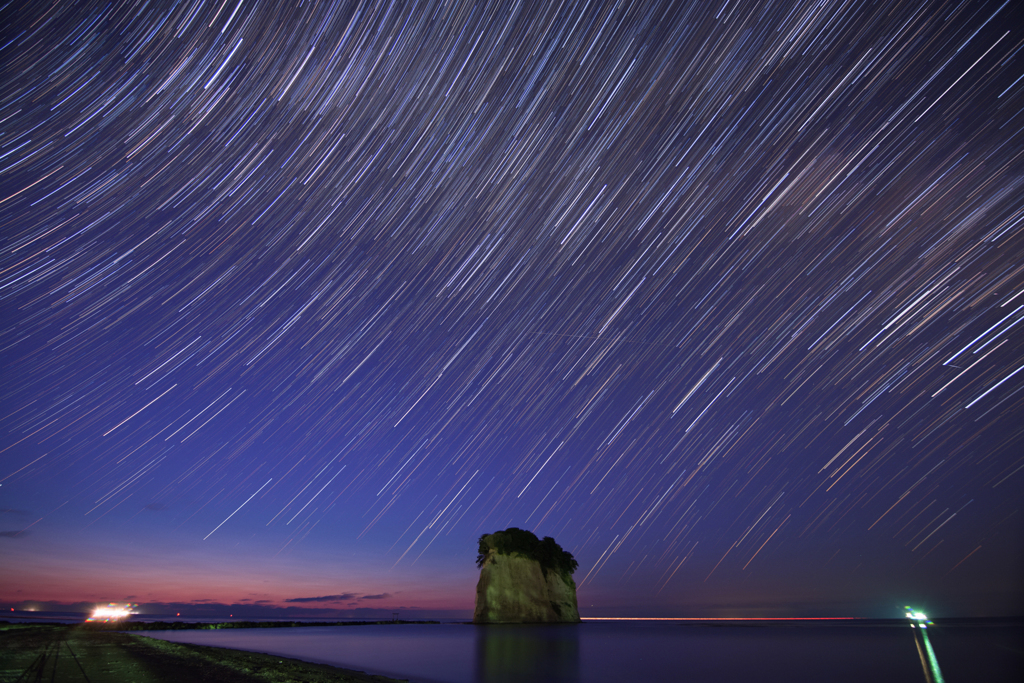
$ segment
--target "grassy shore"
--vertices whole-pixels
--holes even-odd
[[[169,642],[114,630],[110,627],[123,627],[127,624],[0,624],[0,683],[24,680],[57,680],[69,682],[114,683],[133,681],[140,683],[286,683],[387,683],[399,680],[351,670],[272,655],[220,648]]]

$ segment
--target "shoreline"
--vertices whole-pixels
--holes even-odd
[[[365,621],[224,621],[217,622],[157,621],[142,621],[122,620],[106,622],[86,622],[80,625],[88,630],[129,632],[134,631],[165,630],[208,630],[270,628],[290,628],[336,626],[387,625],[410,624],[441,624],[439,620],[387,620]]]
[[[99,683],[176,683],[180,681],[231,683],[372,683],[398,683],[419,677],[429,670],[408,666],[391,669],[391,677],[318,661],[231,648],[161,640],[155,635],[164,623],[139,623],[133,632],[118,630],[126,624],[0,623],[0,680],[51,680]],[[988,680],[1017,680],[1021,662],[1008,653],[1017,652],[1010,637],[1024,629],[1024,619],[1018,618],[936,620],[936,639],[945,631],[949,642],[936,641],[940,661],[950,676],[980,667],[989,670]],[[681,623],[675,625],[659,621],[657,635],[676,633],[683,639],[694,625],[706,627],[695,635],[705,639],[712,630],[718,632],[712,642],[722,652],[732,652],[735,645],[750,649],[751,643],[775,642],[790,649],[803,640],[801,625],[790,622],[772,625],[763,622]],[[520,625],[527,630],[495,628],[494,648],[476,651],[475,667],[504,672],[512,663],[520,667],[545,661],[545,666],[568,666],[574,672],[580,665],[576,648],[521,658],[510,645],[521,641],[532,625]],[[905,620],[879,620],[873,623],[809,622],[815,641],[836,644],[851,663],[860,664],[860,628],[872,629],[862,636],[889,647],[894,640],[882,631],[903,631],[899,638],[909,638],[910,627]],[[649,628],[633,629],[595,629],[599,637],[626,633],[635,639]],[[735,676],[719,680],[747,680],[751,671],[723,663]],[[614,680],[664,680],[664,661],[657,677],[622,676]],[[984,660],[965,649],[965,643],[987,648]],[[903,655],[889,653],[890,664],[898,668],[905,664]],[[773,634],[752,634],[750,626],[779,630]],[[775,659],[774,666],[781,672],[793,659]],[[185,624],[204,631],[211,624]],[[264,633],[261,640],[274,640],[274,633]],[[623,653],[622,661],[629,661],[632,650]],[[488,625],[480,634],[490,635],[492,625]],[[832,626],[843,627],[829,634]],[[375,622],[348,622],[353,625]],[[575,635],[567,642],[576,643]]]
[[[4,661],[2,674],[14,680],[39,680],[86,681],[97,683],[131,680],[140,683],[341,683],[407,683],[407,679],[398,679],[345,668],[263,653],[209,646],[177,643],[113,629],[88,628],[94,624],[7,624],[0,624],[0,648]]]

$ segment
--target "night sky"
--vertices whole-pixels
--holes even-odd
[[[552,536],[575,556],[582,616],[812,615],[899,616],[905,603],[947,615],[1021,614],[1024,601],[1024,151],[1024,19],[1016,2],[386,2],[8,2],[4,5],[0,61],[0,408],[0,604],[6,611],[131,600],[150,612],[328,615],[468,615],[474,605],[476,538],[511,525]]]

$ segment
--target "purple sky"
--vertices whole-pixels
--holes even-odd
[[[343,616],[382,614],[468,616],[474,602],[476,538],[513,525],[551,536],[575,556],[583,616],[899,616],[908,603],[942,616],[1022,613],[1024,459],[1024,22],[1015,3],[584,3],[188,3],[25,3],[9,13],[0,50],[0,397],[0,605],[5,611],[131,600],[144,610],[212,614]]]

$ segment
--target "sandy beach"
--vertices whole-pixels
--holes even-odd
[[[173,643],[129,633],[95,629],[84,625],[46,624],[0,624],[0,682],[36,680],[58,680],[74,683],[88,681],[92,683],[186,683],[190,682],[249,683],[385,683],[400,680],[371,674],[271,655],[220,648]]]

